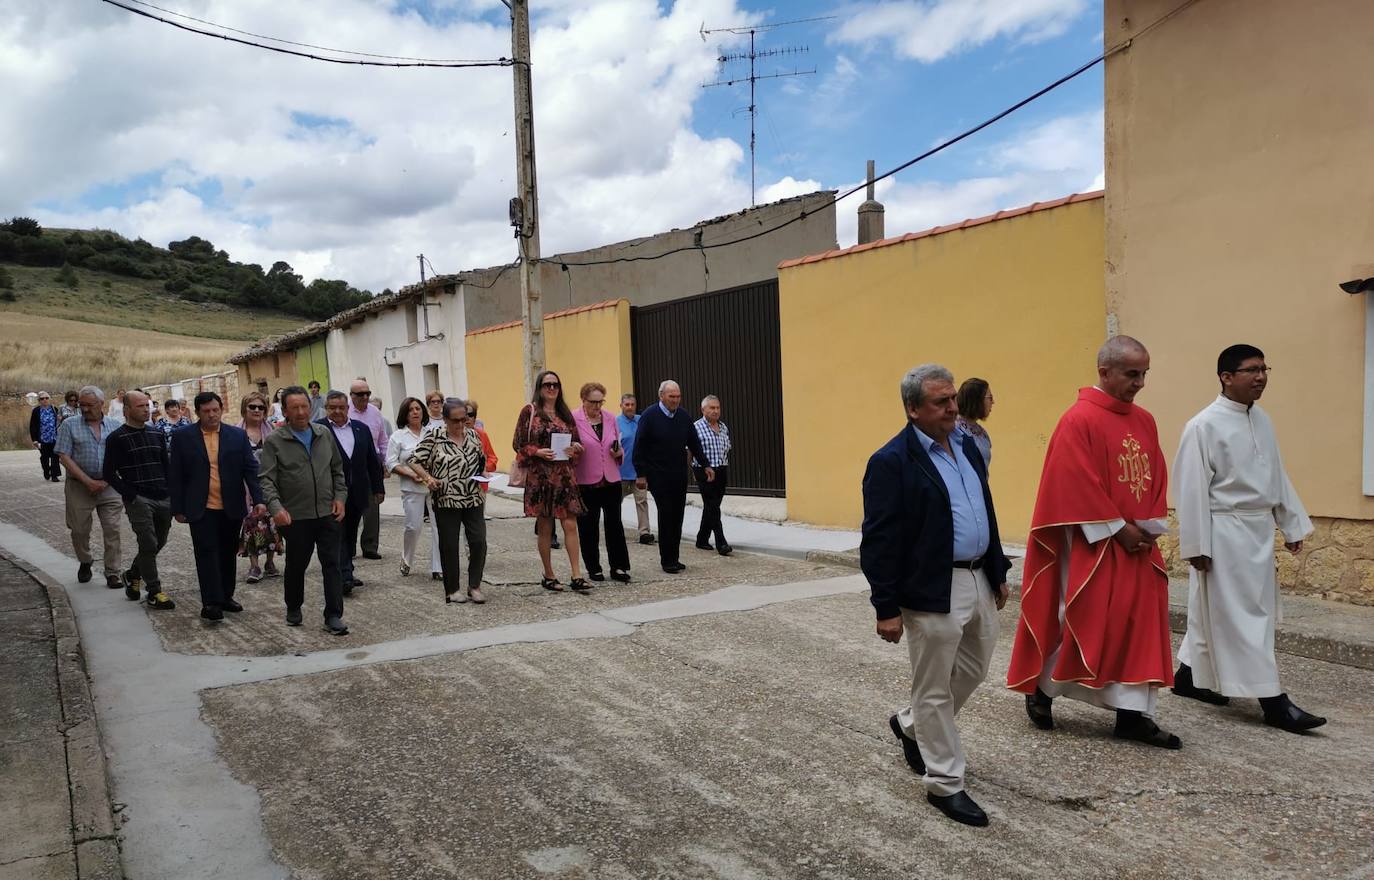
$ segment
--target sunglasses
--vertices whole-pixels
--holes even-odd
[[[540,386],[544,388],[555,389],[561,388],[561,383],[557,382],[545,382]]]
[[[365,397],[371,397],[371,391],[364,391],[362,392],[350,392],[352,396]]]
[[[261,412],[266,410],[266,407],[262,405],[249,405],[245,408],[250,411],[256,411]]]

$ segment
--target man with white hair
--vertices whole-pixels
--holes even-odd
[[[636,486],[650,490],[658,510],[660,562],[664,571],[671,574],[681,573],[686,568],[679,560],[681,533],[688,481],[686,458],[687,452],[700,465],[708,482],[716,480],[715,471],[707,457],[689,415],[681,411],[681,389],[675,381],[665,380],[659,387],[659,403],[643,413],[633,449],[633,463],[637,475]]]
[[[694,428],[716,477],[708,482],[702,469],[694,466],[693,471],[701,496],[703,512],[695,543],[696,549],[713,550],[710,540],[714,534],[715,548],[721,556],[729,556],[733,550],[724,536],[721,507],[728,480],[728,458],[732,443],[729,429],[721,419],[721,403],[717,396],[709,395],[701,401],[702,418],[695,422]]]
[[[72,544],[79,562],[78,581],[84,583],[91,581],[93,560],[90,547],[93,514],[99,516],[103,541],[103,565],[107,586],[112,589],[122,589],[120,527],[123,505],[120,495],[102,478],[106,443],[110,434],[121,426],[121,420],[105,415],[105,394],[97,387],[88,385],[78,391],[78,403],[81,413],[81,419],[68,419],[59,426],[54,449],[68,474],[65,486],[66,524],[71,533]]]

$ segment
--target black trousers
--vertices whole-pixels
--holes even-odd
[[[39,449],[40,455],[40,462],[45,480],[61,476],[61,469],[59,457],[54,451],[55,443],[40,443]]]
[[[486,524],[483,505],[467,508],[447,508],[435,506],[432,513],[436,520],[445,591],[446,595],[454,595],[462,589],[460,573],[462,534],[465,530],[469,557],[468,586],[469,590],[481,586],[487,552]]]
[[[345,517],[341,524],[341,534],[339,546],[339,569],[343,582],[349,582],[354,576],[354,560],[357,554],[357,549],[359,534],[359,527],[365,517],[365,512],[361,510],[346,509]]]
[[[721,513],[721,503],[728,485],[728,466],[713,468],[715,477],[714,481],[707,481],[704,469],[693,467],[693,471],[700,493],[704,510],[696,538],[698,544],[707,543],[713,534],[717,545],[729,544],[724,537]]]
[[[621,487],[618,481],[598,486],[579,484],[579,490],[586,511],[578,517],[578,526],[581,555],[588,574],[598,574],[602,572],[600,557],[600,521],[604,517],[607,551],[611,570],[628,571],[630,564],[621,515]]]
[[[322,569],[325,606],[324,617],[343,617],[343,596],[342,579],[339,568],[340,552],[339,548],[342,524],[330,516],[314,519],[296,520],[282,530],[286,544],[285,565],[283,580],[285,604],[290,611],[300,610],[304,600],[304,577],[312,555],[317,555]]]
[[[686,503],[687,485],[685,479],[668,481],[650,479],[649,490],[657,508],[659,533],[658,538],[660,561],[663,566],[668,566],[679,562],[680,545],[684,512]]]
[[[149,593],[155,594],[161,591],[157,555],[167,542],[172,520],[169,499],[151,499],[136,495],[134,500],[125,503],[125,512],[138,546],[137,553],[128,571],[129,576],[142,579]]]
[[[220,607],[234,596],[236,585],[236,554],[242,520],[227,516],[224,511],[207,509],[199,519],[190,523],[190,529],[202,604],[208,607]]]
[[[369,492],[368,499],[368,508],[362,517],[361,534],[361,545],[364,553],[379,554],[380,526],[380,512],[378,503],[375,496]],[[386,454],[383,449],[382,454]]]

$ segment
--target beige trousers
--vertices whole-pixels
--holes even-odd
[[[904,733],[918,743],[927,769],[924,781],[928,792],[941,797],[954,794],[964,789],[965,758],[954,718],[975,689],[985,679],[998,636],[997,608],[986,577],[982,571],[954,568],[952,576],[949,614],[903,610],[902,616],[913,673],[911,704],[898,711],[898,719]]]
[[[622,480],[622,499],[627,495],[633,494],[637,518],[637,530],[641,536],[650,534],[651,530],[648,509],[648,490],[637,488],[634,480]]]
[[[123,507],[122,499],[113,488],[108,487],[97,495],[92,495],[80,481],[70,476],[64,481],[66,525],[70,531],[73,548],[79,562],[89,564],[93,561],[90,546],[93,513],[99,516],[103,541],[103,565],[105,574],[118,576],[121,572],[121,554],[120,529]]]

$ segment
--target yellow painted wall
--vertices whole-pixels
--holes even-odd
[[[1362,494],[1362,440],[1374,427],[1364,409],[1365,297],[1344,294],[1337,283],[1374,274],[1374,173],[1374,91],[1371,87],[1368,36],[1374,24],[1374,4],[1352,0],[1224,0],[1195,4],[1106,63],[1107,296],[1123,332],[1139,337],[1152,352],[1152,371],[1141,401],[1155,412],[1166,454],[1172,456],[1185,421],[1216,397],[1215,361],[1222,348],[1241,341],[1261,347],[1274,370],[1262,402],[1275,424],[1287,470],[1310,515],[1374,520],[1374,499]],[[1113,46],[1178,5],[1171,0],[1107,0],[1105,43]]]
[[[802,522],[857,528],[862,519],[861,481],[867,458],[906,425],[898,388],[903,374],[920,363],[939,362],[950,368],[958,382],[973,375],[989,380],[997,403],[987,426],[993,440],[992,487],[1003,538],[1022,541],[1027,533],[1047,441],[1059,416],[1074,401],[1077,388],[1095,381],[1094,355],[1105,334],[1103,201],[1094,199],[784,269],[779,273],[788,517]]]
[[[569,408],[576,409],[579,405],[578,391],[584,382],[598,381],[607,387],[608,412],[617,413],[620,393],[633,387],[628,302],[623,300],[614,305],[545,318],[546,364],[560,375]],[[511,460],[514,425],[522,407],[528,402],[524,386],[521,328],[517,325],[496,330],[470,332],[465,338],[469,393],[479,404],[479,416],[484,423],[500,461],[499,469],[507,471]]]

